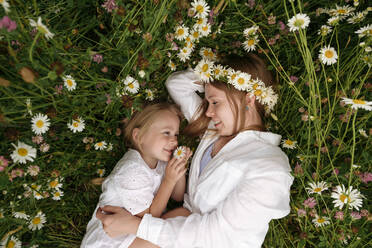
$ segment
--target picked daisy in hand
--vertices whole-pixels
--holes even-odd
[[[330,65],[335,64],[337,61],[338,56],[334,48],[329,46],[327,46],[323,47],[320,51],[319,56],[319,58],[323,64]]]
[[[362,206],[363,202],[362,198],[364,197],[357,189],[353,189],[351,185],[347,190],[344,185],[338,185],[331,195],[331,198],[336,199],[333,201],[335,209],[337,206],[340,210],[341,209],[345,206],[343,205],[348,205],[348,209],[350,209],[350,210],[354,208],[358,210]]]
[[[32,125],[32,130],[35,134],[39,135],[44,133],[48,131],[49,129],[50,124],[48,116],[39,113],[34,116],[31,121]]]
[[[290,31],[294,32],[295,31],[302,29],[304,29],[308,26],[310,22],[310,18],[305,14],[296,14],[296,15],[292,17],[292,18],[288,20],[288,25],[290,29]]]
[[[82,132],[85,128],[85,122],[81,117],[77,117],[77,118],[71,121],[72,122],[67,124],[67,125],[70,130],[74,132],[72,133],[78,132]]]
[[[31,219],[30,224],[29,222],[28,228],[33,231],[38,230],[40,230],[44,225],[42,224],[46,223],[46,219],[45,214],[40,211],[39,211],[35,217]]]
[[[191,9],[194,14],[195,12],[195,17],[198,18],[204,18],[208,16],[209,14],[209,8],[210,8],[207,3],[203,0],[196,0],[191,3],[192,8]]]
[[[297,142],[298,141],[294,141],[287,139],[282,141],[282,146],[285,148],[292,149],[296,148]]]
[[[48,39],[53,38],[54,34],[50,32],[48,28],[42,23],[41,17],[38,17],[38,19],[36,23],[33,19],[29,19],[30,23],[31,26],[34,27]]]
[[[344,97],[343,96],[341,102],[345,102],[344,103],[352,106],[350,107],[353,109],[357,109],[361,108],[367,110],[367,111],[371,111],[372,109],[372,101],[367,101],[360,99],[352,99]]]
[[[316,215],[314,219],[312,221],[316,227],[320,227],[330,224],[329,218],[328,217],[324,217]]]
[[[100,141],[102,142],[99,142],[94,145],[96,150],[103,150],[107,148],[107,143],[104,141]]]
[[[177,158],[178,159],[179,159],[183,158],[186,154],[186,147],[184,146],[180,146],[178,147],[177,147],[173,153],[173,156]]]
[[[19,163],[25,164],[27,161],[28,160],[32,162],[36,156],[37,150],[34,148],[22,142],[18,141],[18,145],[17,146],[12,143],[12,144],[15,149],[11,155],[11,159],[12,158],[14,163],[20,162]]]
[[[63,77],[64,84],[68,91],[72,91],[76,89],[76,85],[77,85],[74,79],[71,75],[65,75],[67,76]]]
[[[322,181],[321,182],[313,183],[309,183],[309,187],[306,188],[309,194],[311,194],[316,193],[320,195],[322,191],[327,190],[328,188],[328,186],[326,182]]]
[[[138,92],[139,88],[139,84],[137,80],[130,76],[128,76],[123,80],[122,81],[125,86],[124,85],[124,90],[133,94],[136,94]]]

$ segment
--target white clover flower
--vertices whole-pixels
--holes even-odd
[[[146,74],[145,75],[145,71],[141,70],[138,72],[138,75],[142,78],[144,78]]]

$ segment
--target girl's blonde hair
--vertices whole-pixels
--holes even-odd
[[[254,79],[258,78],[265,83],[265,87],[271,86],[275,89],[277,84],[267,67],[264,61],[256,55],[252,54],[248,54],[247,56],[243,57],[235,55],[230,55],[223,61],[223,65],[226,65],[237,71],[237,70],[251,74],[252,78]],[[228,101],[230,105],[236,121],[240,115],[240,122],[235,124],[234,134],[236,134],[244,129],[245,117],[244,113],[245,109],[243,108],[238,108],[239,104],[245,101],[246,92],[238,90],[227,83],[216,80],[210,83],[210,84],[216,88],[225,92]],[[205,132],[211,119],[205,115],[208,108],[208,101],[204,98],[200,106],[193,119],[184,130],[185,133],[192,136],[198,136]],[[265,131],[264,118],[265,113],[264,106],[257,101],[254,102],[258,113],[261,117],[262,125],[248,127],[248,129],[255,130]]]
[[[138,150],[139,148],[136,143],[133,139],[133,135],[132,135],[134,128],[139,128],[138,139],[141,140],[143,136],[149,129],[156,119],[160,111],[168,111],[173,113],[177,115],[181,122],[183,117],[181,111],[177,105],[168,103],[158,103],[147,106],[142,110],[135,113],[129,121],[125,128],[124,132],[125,140],[130,142],[131,147]]]

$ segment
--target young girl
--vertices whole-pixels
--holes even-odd
[[[181,115],[180,110],[174,105],[163,103],[149,106],[134,116],[129,122],[125,130],[125,137],[132,144],[133,148],[128,150],[104,182],[102,186],[102,192],[95,213],[99,207],[109,204],[119,206],[124,208],[132,214],[141,217],[148,212],[153,216],[160,217],[165,208],[170,197],[177,201],[183,200],[183,195],[185,191],[185,183],[186,161],[191,156],[191,152],[187,147],[185,156],[179,159],[173,158],[171,159],[173,152],[177,146],[177,139]],[[130,247],[135,246],[137,247],[146,246],[147,241],[139,239],[135,239],[135,235],[125,235],[115,238],[110,238],[103,230],[101,222],[94,215],[88,224],[86,233],[82,242],[81,247]]]

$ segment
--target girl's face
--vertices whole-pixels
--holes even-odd
[[[165,110],[159,112],[158,116],[148,130],[144,133],[138,145],[141,154],[146,163],[152,168],[154,168],[159,160],[162,161],[169,161],[175,148],[177,147],[178,143],[177,139],[178,137],[180,121],[178,117],[175,113]]]
[[[236,122],[236,118],[231,107],[226,95],[225,92],[215,87],[210,84],[205,84],[205,98],[208,102],[208,108],[206,112],[206,116],[211,118],[219,135],[224,136],[228,136],[233,134],[234,132]],[[238,109],[241,105],[239,102]]]

